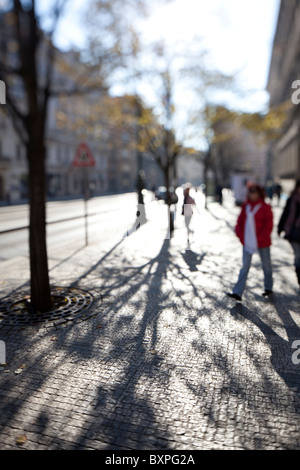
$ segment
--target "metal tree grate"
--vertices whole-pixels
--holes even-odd
[[[25,304],[31,299],[27,292],[23,291],[17,293],[11,294],[0,301],[0,326],[20,327],[40,324],[43,323],[58,325],[71,321],[84,321],[92,315],[87,315],[88,309],[92,306],[94,299],[92,294],[77,288],[59,287],[52,287],[51,292],[53,303],[53,309],[44,313],[32,313]]]

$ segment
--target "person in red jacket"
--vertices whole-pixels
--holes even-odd
[[[262,296],[270,296],[273,292],[273,276],[270,252],[271,243],[271,235],[273,228],[273,215],[271,206],[266,203],[264,189],[258,185],[254,184],[249,186],[247,199],[243,206],[236,225],[235,231],[243,246],[243,264],[239,274],[238,280],[233,289],[232,293],[227,293],[228,296],[241,302],[251,264],[253,254],[258,252],[261,259],[264,276],[264,285],[265,289]]]

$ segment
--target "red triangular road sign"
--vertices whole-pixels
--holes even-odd
[[[81,143],[78,148],[73,161],[72,165],[78,167],[84,167],[95,166],[95,161],[92,153],[87,144],[83,143]]]

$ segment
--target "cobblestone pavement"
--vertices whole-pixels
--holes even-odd
[[[187,249],[183,220],[178,212],[174,237],[168,239],[163,221],[164,206],[152,202],[147,208],[148,222],[105,253],[96,245],[59,255],[50,259],[51,283],[61,287],[69,285],[89,291],[95,298],[88,317],[79,322],[0,329],[0,340],[5,341],[7,365],[0,370],[0,449],[107,449],[135,450],[276,449],[300,449],[300,365],[294,364],[291,357],[298,357],[292,343],[300,338],[299,292],[294,274],[292,253],[287,244],[274,233],[272,250],[275,283],[273,299],[262,298],[263,285],[259,259],[254,257],[243,304],[237,304],[225,296],[236,280],[241,261],[241,248],[232,230],[239,210],[228,200],[223,207],[212,203],[207,211],[202,210],[194,216],[192,245]],[[1,297],[27,282],[27,259],[18,258],[2,264]],[[17,445],[17,438],[25,434],[27,439],[23,445]],[[278,221],[279,209],[273,208]]]

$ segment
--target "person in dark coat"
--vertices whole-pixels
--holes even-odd
[[[271,243],[271,235],[273,228],[273,213],[270,205],[265,202],[265,193],[262,187],[255,184],[249,185],[247,199],[243,206],[236,225],[235,231],[243,246],[243,264],[239,274],[238,280],[233,289],[233,293],[227,293],[228,296],[240,301],[242,300],[242,295],[245,288],[248,275],[251,266],[252,256],[254,253],[258,252],[261,258],[264,275],[264,285],[265,289],[262,296],[268,296],[272,294],[273,290],[273,275],[270,252]]]
[[[296,183],[295,188],[292,194],[287,201],[283,212],[280,219],[278,226],[278,235],[280,236],[282,232],[286,232],[284,238],[289,241],[293,249],[294,253],[294,261],[295,269],[299,287],[300,287],[300,179]]]

